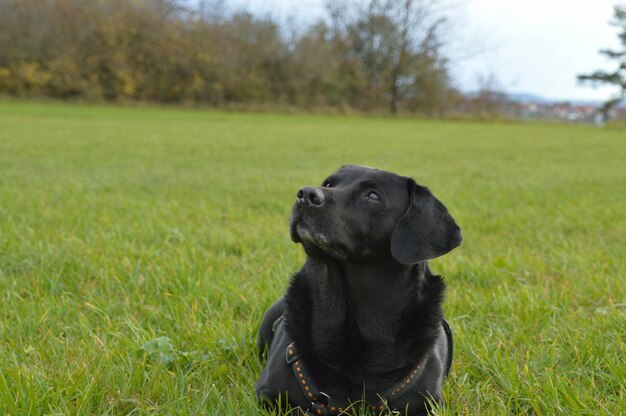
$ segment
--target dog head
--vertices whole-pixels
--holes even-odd
[[[377,169],[351,165],[342,167],[324,181],[320,187],[306,186],[299,190],[291,215],[290,230],[293,241],[302,243],[308,255],[314,255],[322,253],[339,260],[362,261],[391,256],[399,263],[408,265],[441,256],[459,245],[462,241],[460,229],[446,208],[428,189],[417,184],[413,179]]]

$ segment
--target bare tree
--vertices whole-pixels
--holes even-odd
[[[439,38],[439,32],[446,20],[436,11],[434,0],[370,0],[363,3],[358,3],[349,1],[328,3],[328,10],[335,33],[347,43],[347,55],[360,63],[369,98],[369,106],[376,105],[381,98],[385,100],[391,113],[397,113],[405,102],[426,96],[423,90],[419,90],[418,81],[426,68],[438,67],[445,72],[445,59],[440,55],[441,42]]]
[[[486,74],[481,74],[477,76],[477,81],[479,88],[476,95],[472,100],[472,110],[478,113],[480,116],[492,119],[501,116],[505,108],[508,103],[508,99],[501,84],[494,73],[488,73]]]

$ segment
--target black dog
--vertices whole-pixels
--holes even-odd
[[[441,310],[444,288],[443,280],[430,272],[426,260],[441,256],[459,245],[462,240],[460,230],[446,208],[427,188],[417,185],[412,179],[376,169],[356,166],[344,166],[324,181],[321,187],[303,187],[298,193],[291,217],[290,228],[293,241],[302,243],[308,257],[302,269],[294,276],[286,295],[268,310],[261,325],[258,342],[261,353],[268,352],[268,362],[256,385],[258,399],[269,406],[298,407],[307,414],[326,415],[339,414],[355,402],[365,403],[377,410],[387,409],[409,414],[426,413],[429,401],[440,402],[443,379],[449,371],[452,359],[452,336]]]

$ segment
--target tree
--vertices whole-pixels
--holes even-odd
[[[609,49],[600,50],[600,53],[608,57],[617,61],[618,65],[617,69],[613,71],[597,70],[590,74],[583,74],[578,76],[579,82],[589,82],[593,86],[604,84],[614,85],[620,88],[619,93],[605,102],[600,111],[603,115],[604,119],[608,118],[609,111],[626,98],[626,5],[616,5],[614,8],[614,18],[611,24],[620,28],[622,32],[618,36],[622,44],[622,50],[618,51]]]
[[[482,118],[495,119],[502,115],[508,102],[507,97],[501,84],[494,73],[479,75],[477,81],[479,87],[477,93],[472,99],[471,105],[472,111]]]
[[[357,90],[363,91],[361,108],[367,110],[387,107],[392,114],[403,108],[414,110],[436,107],[436,102],[450,86],[445,59],[441,54],[441,42],[439,34],[445,21],[437,9],[435,0],[369,0],[362,2],[346,0],[327,2],[335,39],[342,39],[345,49],[345,61],[352,63],[348,67],[352,69],[357,64],[356,74],[351,77],[353,82],[362,81]],[[422,82],[427,78],[435,82],[429,83]]]

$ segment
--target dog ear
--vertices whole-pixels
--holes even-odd
[[[398,262],[407,265],[438,257],[450,251],[461,244],[462,240],[460,228],[443,204],[437,199],[432,194],[427,188],[417,185],[414,180],[409,178],[408,185],[410,196],[410,203],[406,213],[397,221],[391,236],[391,253]]]

